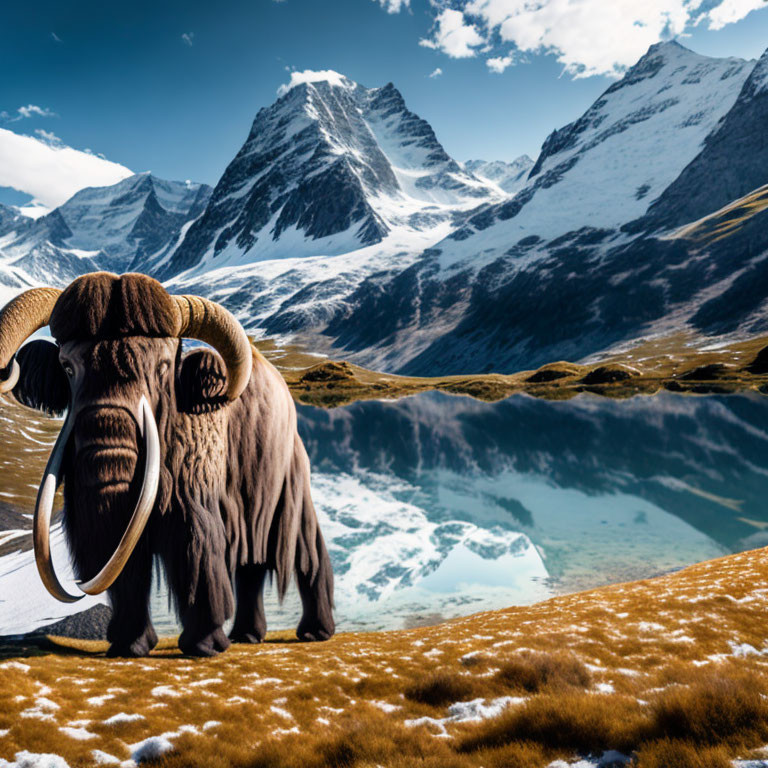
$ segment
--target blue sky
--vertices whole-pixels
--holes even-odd
[[[217,3],[194,0],[39,1],[5,6],[0,36],[0,132],[11,132],[92,152],[133,171],[150,170],[162,177],[214,183],[243,141],[257,109],[275,101],[277,88],[290,79],[289,69],[334,69],[370,87],[394,82],[412,109],[430,122],[449,153],[461,161],[476,157],[510,160],[524,152],[534,156],[546,134],[579,116],[620,71],[657,39],[680,35],[683,44],[707,55],[758,57],[768,44],[768,5],[762,0],[546,0],[463,0],[451,3],[434,0],[222,0]],[[26,159],[28,143],[12,150],[21,164]],[[19,188],[26,185],[22,171],[10,181]],[[11,184],[0,167],[0,186]],[[15,202],[7,191],[0,200]]]

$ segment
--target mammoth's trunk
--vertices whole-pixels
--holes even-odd
[[[61,480],[61,469],[65,448],[72,433],[74,418],[69,414],[50,456],[38,494],[34,515],[33,530],[35,558],[42,581],[52,596],[63,602],[75,602],[87,594],[96,595],[108,589],[120,574],[137,544],[145,527],[154,504],[158,488],[160,468],[160,448],[156,422],[146,399],[143,395],[139,403],[138,424],[143,440],[145,457],[143,481],[137,502],[126,529],[115,551],[97,575],[85,582],[78,584],[83,594],[73,596],[63,588],[56,575],[51,558],[49,531],[54,497]]]

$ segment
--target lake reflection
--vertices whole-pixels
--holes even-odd
[[[339,577],[340,607],[359,623],[400,626],[408,618],[447,616],[537,600],[548,595],[661,573],[704,559],[767,543],[768,510],[764,503],[768,489],[768,402],[759,396],[683,397],[669,394],[619,401],[587,396],[563,402],[541,401],[522,396],[491,404],[433,393],[395,402],[362,402],[329,411],[300,407],[300,429],[313,463],[315,500],[332,538],[331,551]]]
[[[766,544],[768,473],[768,401],[758,396],[686,397],[667,394],[621,401],[585,396],[562,402],[539,401],[521,395],[495,404],[432,393],[394,402],[366,401],[328,411],[299,405],[299,427],[313,466],[313,494],[336,573],[337,624],[340,630],[394,628],[543,599],[551,595],[617,581],[654,575],[722,554]],[[292,593],[281,609],[270,594],[266,613],[272,629],[296,624],[299,602]],[[160,631],[172,631],[163,586],[157,586],[153,609]]]

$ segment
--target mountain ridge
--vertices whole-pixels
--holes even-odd
[[[551,135],[524,188],[509,199],[483,208],[403,272],[388,280],[370,280],[362,285],[324,331],[339,353],[364,365],[407,374],[448,374],[533,367],[557,358],[580,359],[647,332],[688,329],[703,333],[763,331],[768,310],[754,288],[744,297],[719,308],[732,319],[729,326],[712,323],[713,291],[723,280],[755,278],[760,267],[748,266],[757,251],[768,246],[759,230],[761,217],[751,220],[725,245],[712,245],[710,262],[694,256],[684,241],[659,240],[654,234],[659,227],[644,215],[650,205],[704,149],[707,140],[740,105],[740,94],[757,66],[755,61],[707,59],[675,43],[656,45],[621,80],[611,86],[580,119]],[[620,139],[626,151],[614,152],[616,180],[592,196],[591,209],[599,218],[581,215],[585,193],[567,179],[576,169],[589,167],[590,153]],[[640,194],[639,184],[627,182],[626,156],[649,157],[648,147],[668,148],[661,158],[650,158],[661,175]],[[627,105],[623,111],[606,112],[618,97]],[[768,177],[767,165],[759,163],[757,173]],[[744,163],[755,154],[741,149]],[[636,164],[644,174],[649,163]],[[545,215],[536,215],[535,204]]]
[[[136,269],[163,279],[170,291],[202,294],[227,306],[255,336],[292,336],[367,366],[417,375],[530,369],[555,358],[584,359],[643,335],[682,330],[708,335],[758,333],[768,329],[768,306],[758,287],[768,276],[762,204],[745,213],[736,202],[768,182],[768,153],[760,128],[767,117],[768,53],[758,61],[708,58],[671,41],[655,45],[577,119],[549,134],[536,161],[523,156],[510,164],[490,161],[457,162],[446,153],[429,124],[409,110],[393,83],[369,89],[337,73],[324,71],[282,90],[274,104],[258,110],[245,141],[213,190],[137,176],[127,180],[117,203],[133,213],[110,229],[108,216],[91,232],[87,222],[108,208],[89,205],[86,191],[35,223],[15,223],[24,232],[8,235],[9,216],[0,211],[1,281],[14,287],[49,279],[58,265],[59,280],[93,268]],[[693,219],[726,209],[727,239],[689,239]],[[118,192],[101,190],[112,202]]]
[[[59,207],[36,219],[20,216],[0,229],[0,266],[5,268],[4,285],[21,289],[39,283],[61,285],[88,271],[105,270],[123,272],[135,270],[150,271],[153,257],[169,245],[186,222],[200,213],[210,194],[210,187],[201,183],[165,181],[149,173],[138,173],[108,187],[88,187],[81,190]]]

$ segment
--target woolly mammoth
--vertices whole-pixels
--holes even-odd
[[[42,288],[29,290],[6,305],[0,314],[0,391],[12,393],[21,403],[54,414],[67,414],[40,487],[34,518],[34,549],[40,575],[48,591],[60,601],[78,600],[61,586],[50,559],[49,530],[54,493],[64,483],[64,527],[81,593],[108,592],[114,615],[107,630],[111,656],[141,656],[158,642],[148,613],[153,558],[161,560],[183,630],[178,643],[183,653],[206,656],[225,650],[231,642],[261,642],[267,630],[261,594],[266,576],[273,573],[281,599],[294,573],[304,610],[296,633],[301,640],[325,640],[334,633],[332,570],[311,499],[308,457],[297,431],[295,406],[278,371],[252,346],[239,323],[222,306],[194,296],[170,296],[156,280],[137,274],[94,273],[78,278],[64,290]],[[20,346],[34,331],[48,324],[57,344],[38,339]],[[216,350],[201,348],[182,354],[182,337],[203,340]],[[234,611],[234,625],[228,638],[221,627]]]

